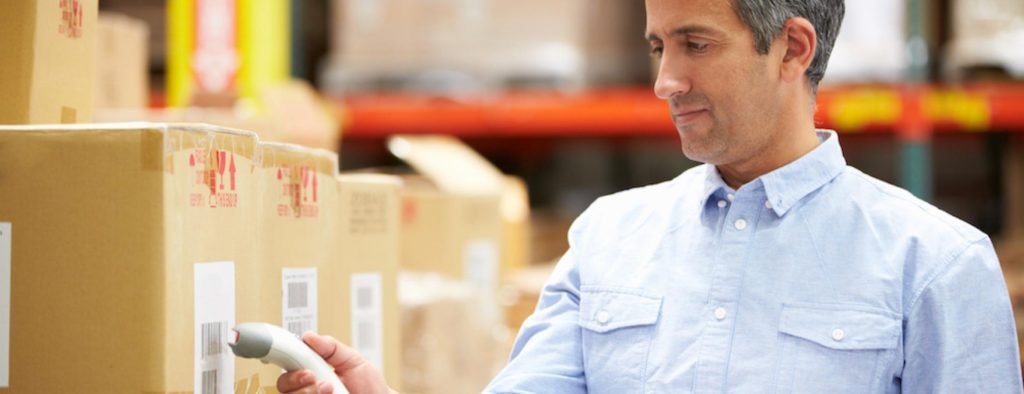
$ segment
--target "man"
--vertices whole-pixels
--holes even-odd
[[[570,246],[544,290],[534,314],[523,324],[509,364],[485,391],[497,393],[621,393],[728,392],[887,393],[892,392],[1021,393],[1021,375],[1014,321],[1005,283],[990,241],[983,233],[897,188],[874,179],[846,165],[835,132],[814,129],[814,97],[842,19],[843,0],[647,0],[647,37],[660,64],[655,94],[667,101],[686,157],[705,163],[668,182],[599,198],[570,229]],[[355,353],[334,341],[307,333],[306,340],[334,364],[353,393],[387,392],[383,380]],[[315,392],[309,373],[284,374],[278,383],[282,391]]]

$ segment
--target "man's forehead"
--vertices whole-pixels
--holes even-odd
[[[648,38],[658,38],[662,39],[679,34],[702,34],[723,33],[730,27],[740,22],[734,11],[731,0],[645,0],[647,19],[647,26],[645,34]],[[737,25],[738,29],[744,27]]]

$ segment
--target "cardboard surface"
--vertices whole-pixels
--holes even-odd
[[[4,57],[0,65],[0,124],[38,124],[79,123],[91,121],[93,94],[98,0],[20,0],[0,2],[0,48],[4,48]]]
[[[130,124],[62,126],[0,127],[0,220],[18,229],[12,244],[11,277],[11,340],[10,387],[0,393],[119,392],[194,392],[196,384],[195,342],[198,325],[193,321],[196,263],[233,262],[237,293],[247,294],[256,290],[257,273],[253,268],[254,166],[255,134],[207,126],[193,125]],[[236,321],[255,319],[254,303],[238,297]],[[235,376],[218,376],[218,380],[244,378],[243,388],[256,371],[236,363]],[[211,357],[231,356],[223,341],[209,352]],[[46,351],[59,344],[61,352]],[[53,379],[53,371],[60,371],[60,379]]]
[[[343,307],[350,326],[340,338],[375,361],[379,362],[387,381],[393,388],[401,390],[401,368],[402,364],[397,281],[399,261],[400,194],[401,182],[399,178],[385,175],[355,174],[345,174],[338,177],[339,199],[339,234],[337,245],[349,282],[335,290],[333,296],[346,300]],[[374,281],[379,282],[379,291],[374,290]]]
[[[278,143],[259,143],[258,150],[256,185],[258,192],[256,213],[258,262],[261,280],[259,292],[253,296],[260,307],[258,321],[268,322],[299,333],[309,330],[314,330],[326,335],[339,336],[344,333],[344,320],[342,316],[342,299],[330,295],[330,289],[343,285],[344,279],[341,275],[335,246],[338,196],[335,181],[337,170],[337,155],[331,152]],[[264,365],[255,360],[239,360],[239,364],[249,365],[259,369],[261,382],[266,390],[273,392],[281,368],[271,365]],[[295,270],[315,271],[315,283],[304,282]],[[310,292],[313,287],[319,293],[312,299],[302,299],[302,294],[287,294],[290,290]],[[315,315],[316,328],[310,309],[314,302],[316,306]],[[286,281],[293,284],[291,288],[284,287]],[[285,270],[290,270],[292,274],[285,278]],[[289,319],[284,319],[287,310]]]

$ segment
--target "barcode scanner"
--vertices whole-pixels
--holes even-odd
[[[334,370],[326,361],[299,338],[292,333],[280,327],[265,323],[243,323],[235,326],[228,344],[235,355],[242,358],[257,359],[264,363],[272,363],[289,372],[302,369],[307,369],[314,373],[317,381],[327,381],[332,385],[336,394],[348,394]]]

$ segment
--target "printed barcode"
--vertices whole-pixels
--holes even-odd
[[[376,350],[376,332],[374,329],[374,325],[372,321],[358,321],[357,326],[356,340],[355,348],[361,352],[371,352]]]
[[[202,389],[201,394],[218,394],[218,374],[219,370],[215,369],[213,370],[203,371],[201,379],[201,387]]]
[[[308,304],[308,282],[290,282],[288,285],[288,299],[287,304],[289,309],[298,308],[306,308]]]
[[[368,286],[364,286],[357,289],[356,296],[356,303],[357,309],[362,310],[367,310],[373,308],[374,305],[373,288]]]
[[[226,327],[226,322],[218,322],[204,323],[201,327],[201,341],[202,359],[207,359],[208,357],[220,355],[222,353],[223,343],[222,339],[224,335],[222,331]]]
[[[296,321],[292,322],[287,322],[287,330],[297,336],[301,336],[305,332],[311,330],[311,322],[307,321]]]

